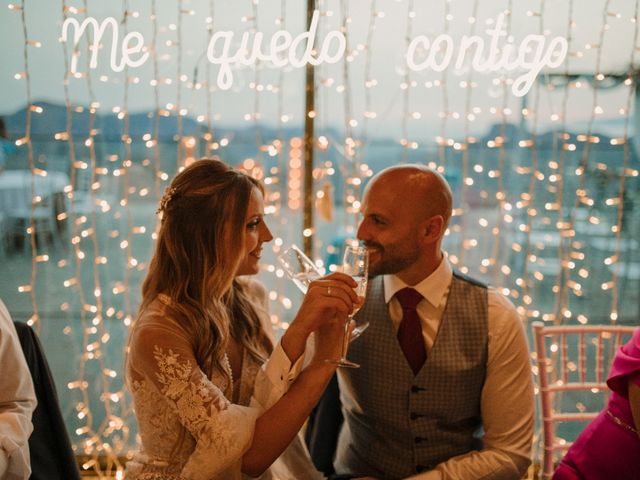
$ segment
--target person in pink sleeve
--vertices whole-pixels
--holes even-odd
[[[633,480],[640,478],[640,328],[638,328],[629,342],[622,346],[616,354],[607,383],[612,392],[608,404],[595,420],[591,422],[579,436],[562,460],[554,474],[553,480],[598,479]]]

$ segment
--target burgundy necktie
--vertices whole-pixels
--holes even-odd
[[[398,291],[395,295],[401,305],[403,312],[403,316],[398,330],[397,337],[402,350],[415,376],[420,370],[426,359],[426,350],[421,327],[421,323],[416,308],[423,296],[413,288],[405,288]]]

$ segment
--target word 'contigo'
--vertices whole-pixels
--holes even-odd
[[[568,41],[563,37],[553,37],[545,50],[546,39],[544,35],[527,34],[517,48],[504,29],[504,12],[497,17],[494,29],[485,30],[491,39],[485,55],[485,40],[477,35],[462,36],[454,68],[460,70],[468,61],[467,56],[473,49],[472,69],[479,72],[516,71],[525,71],[512,83],[512,91],[515,96],[522,97],[529,91],[536,78],[544,67],[554,68],[560,66],[565,60],[568,50]],[[442,71],[448,68],[453,58],[454,40],[450,35],[440,34],[431,41],[424,35],[416,36],[410,43],[406,55],[407,64],[411,70],[420,71],[430,68],[435,71]],[[420,44],[426,52],[424,60],[416,63],[416,55]],[[507,37],[507,41],[500,49],[499,44],[502,37]]]
[[[270,63],[276,67],[284,67],[288,65],[299,68],[307,64],[315,65],[336,63],[343,57],[346,47],[346,38],[341,31],[328,31],[318,48],[314,48],[320,13],[314,9],[309,29],[296,36],[285,30],[277,30],[266,43],[263,32],[244,32],[237,47],[233,45],[235,33],[229,30],[216,31],[211,37],[206,52],[208,61],[219,66],[216,84],[221,90],[228,90],[234,81],[232,67],[253,65],[258,61]],[[547,36],[532,34],[526,35],[518,46],[504,29],[505,16],[502,12],[496,19],[492,28],[485,30],[489,37],[488,46],[483,38],[476,35],[462,36],[459,43],[459,49],[455,58],[454,68],[459,71],[467,64],[474,70],[480,72],[524,72],[513,80],[512,92],[517,97],[525,96],[544,67],[555,68],[564,63],[568,50],[568,41],[562,37],[552,37],[547,46]],[[140,32],[133,31],[125,34],[120,47],[120,60],[118,60],[118,45],[119,39],[118,22],[112,17],[108,17],[100,23],[94,17],[88,17],[81,22],[73,18],[67,18],[62,25],[62,41],[66,42],[69,37],[69,30],[72,26],[74,49],[89,26],[93,26],[93,35],[89,43],[90,55],[89,68],[97,68],[100,42],[109,26],[112,36],[110,63],[112,70],[120,73],[126,66],[134,68],[142,65],[150,56],[144,45],[144,38]],[[449,34],[439,34],[432,41],[426,35],[418,35],[411,40],[406,53],[406,61],[409,68],[414,71],[432,70],[440,73],[448,68],[454,59],[454,40]],[[76,74],[78,55],[76,50],[71,59],[71,73]]]

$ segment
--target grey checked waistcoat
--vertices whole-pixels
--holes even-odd
[[[454,272],[447,304],[438,333],[424,365],[415,377],[401,350],[384,299],[382,276],[370,280],[366,302],[359,314],[370,322],[369,328],[350,345],[348,358],[363,366],[358,369],[338,368],[342,405],[345,421],[339,438],[335,461],[336,473],[364,474],[387,480],[404,478],[429,469],[451,457],[476,449],[481,428],[480,399],[486,371],[488,331],[487,322],[487,288]]]

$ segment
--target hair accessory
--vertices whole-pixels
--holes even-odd
[[[158,214],[165,211],[168,204],[171,200],[176,192],[177,191],[175,187],[167,187],[163,196],[160,201],[159,207],[156,212],[156,214]]]

